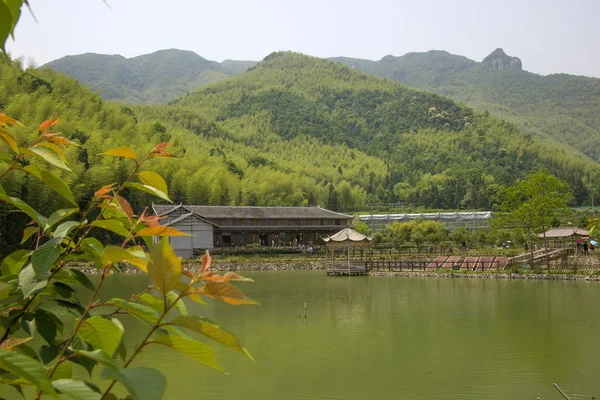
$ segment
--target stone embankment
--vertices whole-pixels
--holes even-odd
[[[305,261],[301,262],[285,263],[266,262],[244,263],[223,263],[213,262],[210,270],[218,272],[233,271],[237,272],[244,271],[272,271],[295,270],[321,270],[325,269],[325,263],[317,261]],[[72,264],[68,267],[78,269],[87,274],[95,274],[99,272],[88,264]],[[196,273],[201,267],[201,262],[184,262],[183,268]],[[123,265],[120,272],[127,274],[133,274],[142,272],[136,267],[128,265]]]

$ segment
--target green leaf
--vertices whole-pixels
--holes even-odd
[[[58,365],[58,366],[54,372],[54,373],[50,379],[53,381],[63,379],[71,379],[72,377],[72,368],[73,364],[69,361],[67,360]]]
[[[24,2],[23,0],[4,0],[4,1],[8,7],[12,16],[12,25],[10,33],[14,41],[14,31],[16,24],[18,21],[20,17],[21,12],[21,8]]]
[[[59,222],[64,219],[75,213],[76,213],[80,210],[77,208],[73,208],[69,209],[60,209],[51,214],[48,218],[46,226],[44,226],[44,231],[52,227]]]
[[[19,272],[19,286],[21,289],[24,298],[41,291],[45,288],[47,284],[47,280],[38,280],[33,266],[29,264]]]
[[[159,313],[162,313],[164,309],[164,301],[148,293],[144,293],[138,297],[138,299],[150,307],[154,310]]]
[[[18,209],[23,212],[35,221],[38,225],[43,226],[46,224],[46,218],[36,212],[35,210],[22,200],[18,198],[15,198],[4,195],[0,195],[0,201],[2,201],[12,205]]]
[[[70,268],[69,273],[74,278],[85,288],[89,290],[94,291],[95,287],[88,277],[80,271],[75,269],[71,269]]]
[[[183,301],[183,299],[180,299],[180,300],[176,302],[174,306],[180,313],[180,314],[184,316],[188,314],[187,309]],[[177,293],[171,291],[166,294],[167,299],[172,303],[176,301],[179,296]]]
[[[123,385],[135,400],[158,400],[162,399],[166,389],[167,382],[161,372],[155,369],[147,367],[137,367],[135,368],[118,369],[110,368],[104,369],[101,375],[101,379],[106,379],[115,380]]]
[[[0,282],[0,299],[4,299],[8,298],[11,290],[11,285],[3,282]]]
[[[23,237],[21,241],[21,244],[25,243],[32,235],[37,233],[38,229],[37,227],[33,227],[29,226],[31,227],[26,227],[23,231]]]
[[[57,152],[51,148],[46,146],[37,146],[28,149],[38,157],[55,166],[62,169],[72,172],[70,168],[66,165]]]
[[[142,171],[137,174],[140,181],[144,185],[152,187],[163,193],[168,198],[168,187],[166,183],[162,177],[158,174],[154,172],[150,171]]]
[[[148,272],[152,280],[163,293],[169,292],[175,288],[179,282],[182,269],[182,258],[177,256],[169,243],[168,239],[164,238],[151,249],[151,258],[152,262],[148,265]]]
[[[206,318],[198,316],[178,316],[170,322],[181,327],[186,328],[209,337],[218,342],[238,352],[254,361],[250,354],[240,343],[236,337],[223,328]]]
[[[160,344],[171,348],[181,353],[207,365],[218,370],[223,370],[218,364],[210,347],[203,343],[195,340],[178,336],[166,335],[159,335],[149,342],[159,344]]]
[[[59,225],[54,232],[53,235],[56,238],[60,238],[61,240],[67,237],[67,236],[71,230],[79,225],[80,223],[76,221],[66,221]]]
[[[54,314],[40,308],[38,308],[35,313],[35,321],[38,332],[47,343],[52,346],[56,337],[58,330],[62,330],[62,321],[55,316]]]
[[[6,41],[8,37],[12,30],[13,24],[13,17],[9,9],[4,1],[0,1],[0,47],[4,53],[6,53],[5,44],[6,46]]]
[[[37,277],[39,278],[42,274],[50,269],[65,249],[60,245],[62,238],[53,238],[32,252],[31,257],[31,262]]]
[[[92,226],[108,230],[117,234],[124,237],[129,237],[129,230],[125,228],[122,222],[115,220],[96,220],[91,223],[91,227]]]
[[[100,241],[95,238],[89,237],[82,240],[81,244],[81,248],[84,252],[84,253],[93,258],[93,259],[97,264],[101,265],[101,257],[104,251],[104,247]]]
[[[83,381],[78,381],[71,379],[59,379],[52,382],[53,387],[59,392],[68,396],[73,399],[78,400],[99,400],[102,398],[102,394],[95,391]]]
[[[128,148],[124,147],[119,147],[107,151],[102,154],[107,155],[118,157],[128,158],[131,159],[136,160],[137,156],[135,152]]]
[[[55,393],[50,381],[46,375],[46,369],[37,361],[31,358],[21,354],[10,352],[0,349],[0,368],[6,370],[19,377],[24,379],[49,394],[54,395]]]
[[[121,325],[116,323],[114,319],[112,320],[100,317],[101,316],[93,316],[83,322],[78,332],[81,338],[90,344],[94,349],[98,349],[104,351],[112,357],[120,342],[123,333],[123,329]]]
[[[147,266],[148,262],[142,249],[136,246],[133,250],[128,249],[124,249],[118,246],[109,245],[106,246],[102,255],[102,264],[107,265],[123,261],[137,266],[144,271],[147,271]],[[144,255],[144,258],[140,258],[135,255]],[[141,251],[136,251],[139,249]]]
[[[39,350],[39,358],[44,365],[47,365],[55,359],[58,355],[60,351],[60,349],[59,348],[54,346],[42,345]]]
[[[6,163],[6,164],[10,164],[13,162],[13,158],[7,154],[3,152],[0,152],[0,161]],[[0,194],[5,194],[5,192],[0,191]]]
[[[114,360],[106,353],[101,350],[87,351],[89,350],[74,350],[73,353],[79,356],[88,358],[96,362],[112,368],[118,368],[118,367]]]
[[[107,303],[114,306],[118,307],[140,318],[153,324],[157,322],[160,317],[160,314],[150,307],[145,305],[127,301],[123,299],[117,298],[112,298]]]
[[[2,276],[17,275],[20,271],[23,266],[27,261],[29,252],[26,250],[18,250],[3,258],[1,267],[2,271]]]
[[[53,282],[52,286],[61,297],[66,298],[70,298],[75,291],[73,288],[66,284],[62,282],[56,281],[57,282]]]
[[[44,170],[41,170],[35,166],[31,165],[26,166],[22,169],[34,176],[53,190],[59,194],[71,203],[77,205],[72,192],[66,183],[48,171]]]
[[[85,308],[80,304],[76,302],[59,299],[58,299],[57,299],[51,301],[54,301],[59,305],[64,308],[68,311],[71,312],[71,311],[75,311],[80,315],[84,314]]]
[[[168,195],[157,189],[151,186],[146,185],[134,182],[126,182],[125,181],[124,186],[125,187],[137,190],[148,193],[167,201],[172,203],[172,201],[168,196]]]

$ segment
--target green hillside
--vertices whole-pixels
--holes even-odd
[[[519,129],[545,141],[555,142],[577,149],[595,160],[600,160],[600,79],[562,74],[543,76],[512,68],[498,70],[487,64],[481,63],[442,51],[430,51],[425,53],[410,53],[400,57],[387,56],[378,61],[365,60],[339,57],[332,59],[355,69],[397,81],[412,87],[428,90],[459,101],[478,110],[487,110],[491,113],[515,124]]]
[[[66,74],[95,90],[99,90],[102,97],[106,99],[111,99],[134,103],[151,104],[163,104],[205,84],[217,81],[242,72],[250,66],[253,62],[244,62],[230,61],[224,66],[214,61],[209,61],[190,51],[171,49],[127,59],[119,55],[85,54],[64,57],[49,63],[44,66]]]
[[[572,204],[587,203],[587,186],[598,173],[598,164],[522,133],[514,125],[474,111],[435,94],[416,91],[396,83],[359,72],[338,63],[293,53],[274,53],[242,75],[204,87],[168,105],[158,106],[124,106],[105,100],[67,76],[48,70],[23,70],[19,63],[4,59],[0,61],[0,110],[26,124],[13,130],[23,143],[34,141],[38,122],[60,116],[58,129],[82,146],[69,149],[66,155],[74,172],[57,171],[73,187],[77,201],[84,205],[100,185],[125,179],[130,161],[101,156],[102,151],[119,146],[127,146],[142,154],[158,143],[168,141],[172,152],[180,157],[176,160],[156,160],[147,167],[161,172],[169,185],[171,198],[177,203],[228,205],[300,205],[317,204],[339,211],[363,210],[368,204],[402,202],[426,208],[492,209],[500,190],[533,169],[546,168],[572,185]],[[65,205],[63,200],[37,182],[12,171],[2,184],[9,194],[18,194],[36,209],[50,211]],[[3,208],[0,215],[4,222],[0,231],[3,242],[15,243],[16,227],[26,222],[21,214],[9,213]],[[124,193],[138,212],[154,199],[145,195]]]
[[[434,208],[491,208],[501,186],[510,184],[530,170],[545,167],[579,188],[597,168],[597,164],[524,134],[513,125],[474,111],[431,93],[419,92],[329,61],[291,53],[273,53],[257,66],[243,74],[189,94],[170,106],[144,110],[178,122],[181,126],[192,127],[194,118],[207,118],[214,121],[215,126],[230,133],[232,138],[261,147],[262,151],[277,153],[268,146],[271,134],[287,140],[318,141],[335,146],[340,143],[383,160],[387,168],[387,174],[381,183],[364,186],[369,202],[387,202],[402,201]],[[587,194],[580,192],[577,201],[587,201]],[[313,165],[320,165],[321,161],[315,157]]]

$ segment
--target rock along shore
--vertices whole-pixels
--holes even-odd
[[[562,274],[521,274],[497,272],[498,273],[451,273],[415,271],[416,272],[371,271],[368,276],[381,277],[408,277],[431,278],[458,278],[481,279],[503,279],[526,280],[557,280],[580,281],[600,281],[600,275]],[[210,269],[217,272],[233,271],[237,272],[260,271],[314,270],[325,270],[325,263],[320,261],[303,261],[301,262],[270,262],[238,263],[225,263],[213,262]],[[78,269],[83,272],[89,274],[95,274],[99,271],[87,264],[73,264],[68,267]],[[199,270],[201,266],[201,262],[188,262],[183,265],[185,269],[195,272]],[[137,267],[125,265],[121,271],[126,274],[133,274],[142,272]]]

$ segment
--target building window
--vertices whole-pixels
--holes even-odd
[[[337,219],[336,221],[335,219],[335,225],[341,225],[341,220]]]

